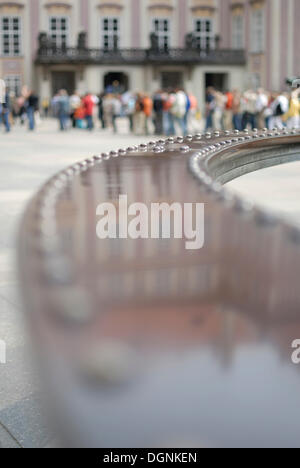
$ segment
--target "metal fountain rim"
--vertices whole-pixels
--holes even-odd
[[[22,237],[24,231],[30,239],[29,245],[32,252],[38,254],[38,261],[49,259],[56,251],[56,256],[61,258],[61,264],[68,265],[68,259],[61,245],[55,217],[55,207],[61,193],[72,181],[74,177],[83,173],[89,169],[103,163],[113,158],[142,155],[153,156],[162,156],[171,150],[178,158],[178,151],[182,155],[188,156],[188,168],[192,176],[198,181],[200,188],[214,201],[243,217],[247,216],[249,220],[256,224],[259,229],[283,227],[287,241],[300,245],[300,227],[248,202],[244,197],[233,195],[231,190],[214,181],[205,166],[200,164],[201,160],[206,161],[213,155],[223,154],[232,149],[238,150],[252,142],[275,140],[279,142],[284,138],[296,136],[296,143],[300,142],[300,129],[282,130],[275,129],[271,132],[266,129],[260,131],[256,130],[250,131],[216,131],[178,137],[171,137],[118,150],[100,154],[76,163],[64,169],[49,179],[29,203],[25,212],[19,235],[19,258],[21,271],[27,257],[23,248],[24,244]],[[203,142],[201,149],[193,149],[191,144]],[[28,217],[35,222],[28,223]]]

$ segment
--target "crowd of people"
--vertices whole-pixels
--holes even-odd
[[[58,117],[61,131],[70,127],[84,129],[93,130],[95,126],[95,116],[98,116],[102,129],[112,129],[114,133],[118,133],[118,119],[123,118],[128,119],[129,128],[131,132],[137,135],[148,135],[153,132],[157,135],[175,135],[177,126],[182,134],[186,134],[193,123],[193,119],[197,118],[198,103],[195,96],[187,93],[181,89],[177,89],[171,92],[158,91],[152,96],[146,93],[139,93],[125,92],[121,94],[112,92],[104,93],[98,96],[89,93],[81,97],[77,92],[69,97],[64,89],[52,98],[51,107],[52,113]]]
[[[243,93],[237,90],[227,92],[223,93],[210,87],[206,92],[206,122],[205,126],[206,130],[229,130],[233,128],[237,130],[243,130],[249,127],[253,129],[257,128],[259,129],[266,128],[271,129],[276,128],[281,129],[285,127],[292,128],[298,128],[300,125],[300,88],[294,90],[290,93],[285,92],[279,93],[269,93],[260,88],[256,91],[252,90],[248,90]]]
[[[222,92],[210,87],[206,90],[205,109],[201,109],[195,96],[181,88],[165,91],[159,90],[151,96],[146,93],[121,92],[118,83],[114,83],[106,92],[98,96],[89,92],[82,96],[76,92],[69,96],[66,90],[61,90],[51,99],[44,99],[40,102],[39,98],[34,92],[24,88],[20,96],[13,96],[7,89],[4,103],[0,108],[0,119],[8,133],[11,129],[12,124],[19,119],[22,125],[27,122],[29,130],[33,131],[41,117],[54,117],[58,119],[60,131],[65,131],[71,128],[84,129],[91,131],[100,124],[101,129],[110,129],[117,134],[119,130],[118,120],[122,118],[128,120],[128,126],[131,132],[136,135],[146,135],[150,134],[172,136],[176,134],[185,135],[203,130],[242,130],[246,128],[292,128],[300,126],[300,88],[294,90],[290,93],[269,93],[261,89],[255,90],[248,90],[242,93],[237,90]]]
[[[36,119],[39,112],[39,99],[37,95],[33,91],[28,89],[29,88],[24,87],[21,94],[18,96],[6,89],[3,102],[0,102],[0,123],[3,123],[6,132],[9,133],[13,124],[18,118],[23,125],[27,120],[29,130],[32,131],[35,129],[36,123]]]

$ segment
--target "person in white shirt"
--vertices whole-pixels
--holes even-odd
[[[180,130],[182,135],[186,135],[187,131],[185,127],[185,117],[187,109],[187,102],[188,104],[186,93],[182,90],[177,90],[175,94],[175,99],[173,104],[171,108],[171,112],[173,116],[175,123],[179,124]]]
[[[80,107],[81,103],[81,99],[79,95],[79,93],[75,92],[70,98],[69,102],[70,104],[70,117],[72,121],[72,124],[73,128],[76,128],[76,123],[75,114],[76,110]]]
[[[0,105],[4,103],[5,103],[5,97],[6,89],[6,85],[4,80],[0,79]]]
[[[261,129],[265,128],[266,123],[265,116],[265,111],[268,106],[268,97],[264,90],[260,88],[257,93],[256,106],[256,120],[258,128]]]
[[[289,100],[287,96],[283,93],[282,94],[278,93],[277,97],[276,97],[271,106],[272,116],[270,119],[269,124],[269,129],[278,128],[278,129],[282,129],[284,128],[283,119],[282,120],[283,115],[287,113],[289,109]]]

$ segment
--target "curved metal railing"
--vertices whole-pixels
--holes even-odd
[[[293,404],[298,400],[300,382],[298,369],[291,361],[291,342],[300,336],[300,229],[235,196],[221,184],[248,172],[300,158],[300,132],[296,130],[245,132],[220,132],[162,140],[98,155],[69,167],[48,181],[28,206],[20,232],[20,272],[25,308],[38,349],[49,394],[47,400],[63,443],[76,446],[137,447],[172,446],[187,443],[191,446],[285,446],[298,444],[299,420]],[[126,194],[130,203],[205,203],[205,241],[202,250],[187,251],[183,239],[98,239],[96,233],[98,203],[116,203],[121,194]]]

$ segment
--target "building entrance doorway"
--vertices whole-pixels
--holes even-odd
[[[219,91],[224,92],[228,89],[228,74],[226,73],[207,73],[205,76],[205,88],[209,87],[213,87]]]
[[[56,71],[52,72],[52,94],[55,95],[59,90],[64,89],[70,94],[70,95],[74,93],[75,89],[75,72],[69,71]]]
[[[112,93],[110,92],[121,94],[129,90],[129,81],[128,77],[125,73],[121,72],[108,72],[104,77],[104,90],[107,92]]]
[[[161,86],[163,90],[182,88],[184,83],[183,77],[183,73],[181,72],[173,71],[169,72],[162,72],[161,75]]]

